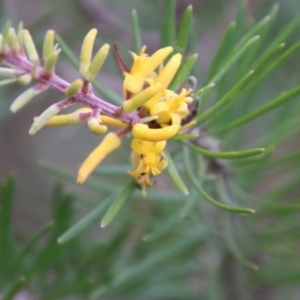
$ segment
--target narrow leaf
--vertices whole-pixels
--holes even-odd
[[[258,266],[249,261],[244,255],[240,249],[238,244],[237,243],[235,235],[235,230],[231,221],[231,216],[227,215],[224,215],[225,238],[228,245],[230,251],[236,260],[242,265],[250,269],[255,271],[258,270]],[[231,202],[226,188],[224,182],[224,180],[220,179],[219,179],[216,184],[216,189],[219,196],[224,202],[229,204]]]
[[[218,70],[221,64],[224,60],[229,54],[233,47],[234,38],[236,34],[236,30],[237,26],[235,21],[234,21],[230,23],[230,24],[217,51],[210,66],[207,76],[206,82],[210,82],[211,80]]]
[[[176,0],[166,0],[165,3],[166,3],[165,14],[164,22],[163,23],[161,33],[161,42],[160,40],[161,47],[169,46],[173,44],[175,40],[176,36]]]
[[[138,18],[136,10],[133,10],[131,16],[132,35],[133,37],[133,48],[135,52],[136,53],[140,53],[140,51],[142,47],[142,45],[140,31]]]
[[[197,146],[191,143],[183,141],[184,144],[193,150],[211,158],[228,159],[237,159],[249,157],[257,155],[265,152],[265,148],[256,148],[248,150],[238,151],[220,152],[216,152],[205,149]]]
[[[6,300],[12,300],[17,298],[13,297],[18,293],[24,284],[26,280],[26,278],[25,277],[21,277],[14,283],[13,283],[6,293],[5,293],[1,299]]]
[[[10,176],[5,182],[0,184],[0,274],[6,271],[9,267],[11,263],[14,259],[13,243],[13,239],[11,227],[11,221],[13,204],[14,184],[14,179]]]
[[[196,138],[197,136],[198,138],[198,134],[188,133],[180,133],[176,134],[176,135],[172,137],[172,139],[177,140],[192,139]]]
[[[103,228],[109,225],[113,220],[119,212],[125,202],[130,196],[136,186],[135,182],[133,180],[131,181],[130,181],[118,195],[107,211],[102,219],[101,224],[101,228]]]
[[[180,192],[181,192],[186,195],[190,194],[189,193],[187,188],[180,176],[170,155],[167,151],[166,149],[164,152],[166,156],[168,161],[168,165],[167,167],[168,173],[173,182]]]
[[[185,11],[182,17],[182,19],[179,28],[175,50],[182,54],[185,52],[188,40],[190,33],[191,26],[192,22],[192,18],[193,10],[191,5],[189,5]]]
[[[61,234],[57,240],[57,243],[62,244],[67,242],[74,238],[89,227],[101,217],[107,209],[109,205],[116,196],[116,192],[104,200],[89,213],[80,220],[66,231],[62,234]]]
[[[299,95],[300,93],[300,86],[297,86],[297,87],[289,91],[262,106],[254,111],[251,112],[234,121],[223,127],[211,131],[210,134],[217,134],[222,133],[231,129],[242,125],[275,108],[281,105],[295,97]]]
[[[216,113],[219,110],[226,105],[230,104],[230,100],[233,100],[235,95],[244,88],[247,83],[248,85],[249,79],[250,81],[252,76],[254,72],[253,70],[249,72],[239,81],[218,101],[216,103],[203,113],[198,116],[196,120],[197,120],[197,124],[203,123],[206,120],[212,115]]]
[[[215,200],[204,191],[200,185],[196,180],[196,176],[194,175],[192,170],[192,166],[190,162],[190,158],[188,149],[184,147],[184,155],[183,157],[186,168],[186,170],[191,182],[194,186],[198,193],[206,200],[217,207],[224,210],[235,213],[239,213],[252,214],[256,212],[253,209],[236,207],[231,206],[223,204]]]
[[[59,165],[58,165],[48,162],[43,161],[38,164],[44,169],[52,174],[56,175],[60,178],[67,180],[72,183],[76,184],[76,177],[77,177],[75,173],[63,168]],[[91,189],[97,192],[105,192],[110,193],[115,190],[115,185],[113,185],[109,183],[102,180],[101,184],[98,179],[96,180],[92,178],[89,178],[83,186]]]
[[[198,54],[193,54],[188,57],[185,63],[181,66],[179,70],[176,74],[169,88],[175,90],[176,90],[179,88],[186,82],[188,78],[191,74],[191,72],[197,60],[198,56]]]

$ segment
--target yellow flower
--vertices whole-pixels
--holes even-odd
[[[171,113],[175,113],[179,115],[181,119],[185,118],[189,113],[188,104],[192,103],[193,99],[187,96],[191,93],[191,90],[182,89],[182,91],[178,94],[171,90],[165,90],[165,97],[156,103],[153,104],[150,108],[150,115],[154,116],[158,116],[157,123],[162,124],[168,124],[171,120]]]
[[[166,145],[166,141],[156,142],[151,142],[133,138],[131,143],[131,147],[133,150],[131,154],[131,162],[136,168],[128,173],[135,178],[138,185],[142,187],[143,193],[145,196],[145,188],[153,185],[150,179],[150,175],[156,176],[160,174],[163,169],[167,166],[167,160],[163,152]]]
[[[181,120],[179,115],[174,113],[170,113],[171,119],[171,124],[167,124],[162,128],[150,128],[148,125],[139,123],[133,126],[132,133],[132,135],[136,138],[147,141],[154,142],[164,141],[169,139],[173,137],[173,136],[177,134],[181,127]]]
[[[133,64],[130,73],[124,73],[125,77],[123,85],[123,93],[125,98],[126,92],[132,93],[131,94],[135,95],[142,91],[145,82],[147,77],[160,65],[161,65],[165,58],[173,51],[173,47],[167,47],[160,49],[154,53],[150,58],[145,53],[146,47],[144,46],[141,51],[139,55],[132,53],[133,59]]]

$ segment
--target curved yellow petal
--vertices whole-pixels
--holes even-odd
[[[173,125],[165,127],[166,128],[153,129],[149,128],[146,124],[137,123],[133,128],[132,131],[132,135],[136,138],[154,142],[163,141],[171,138],[179,131],[180,127],[180,125]]]
[[[181,63],[182,56],[180,53],[176,53],[178,54],[173,55],[166,65],[161,71],[155,81],[156,82],[160,82],[163,86],[165,88],[169,85],[175,75],[178,70]]]
[[[77,182],[78,184],[82,184],[90,174],[97,166],[108,154],[117,148],[121,145],[121,139],[116,133],[110,132],[104,138],[98,147],[95,148],[85,160],[82,164],[78,172]]]

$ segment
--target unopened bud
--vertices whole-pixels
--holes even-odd
[[[116,133],[110,132],[104,138],[98,147],[95,148],[85,160],[81,166],[78,172],[77,183],[82,184],[90,174],[102,161],[106,156],[121,145],[121,139]]]
[[[36,133],[38,131],[45,125],[46,125],[49,120],[61,110],[61,109],[57,104],[53,104],[42,113],[39,117],[35,119],[33,124],[32,125],[29,130],[29,134],[32,135]]]
[[[22,36],[25,48],[30,61],[37,63],[39,62],[39,60],[38,53],[37,53],[35,45],[29,31],[24,29],[22,31]]]
[[[51,52],[44,60],[44,65],[43,67],[45,72],[47,73],[51,73],[57,61],[59,55],[61,51],[61,49],[59,49]]]
[[[66,88],[65,95],[69,98],[75,95],[83,85],[83,81],[80,79],[76,79],[78,80],[73,81],[67,89]]]
[[[85,37],[83,41],[80,56],[80,64],[79,71],[81,75],[85,78],[85,77],[90,66],[90,65],[92,54],[93,47],[96,35],[97,35],[97,30],[95,29],[91,29]]]
[[[37,87],[33,87],[28,89],[16,98],[14,102],[11,104],[10,108],[11,112],[15,113],[28,103],[32,98],[43,91],[45,90],[43,88],[42,90],[35,88]]]
[[[179,68],[181,63],[182,56],[180,53],[176,53],[178,54],[173,55],[166,65],[161,71],[158,76],[155,80],[155,82],[159,82],[164,86],[162,87],[166,88],[172,80]]]
[[[95,77],[101,68],[108,54],[110,47],[108,44],[104,44],[98,51],[92,60],[86,74],[85,79],[89,81],[92,81]]]
[[[99,124],[99,119],[94,118],[90,118],[87,123],[89,128],[91,132],[97,135],[100,135],[106,133],[107,129],[107,126]]]
[[[43,46],[43,59],[46,60],[53,52],[54,45],[55,31],[51,30],[48,30],[45,36]]]
[[[22,75],[18,77],[18,81],[21,85],[25,85],[29,84],[32,80],[32,75],[30,74],[26,74]]]
[[[12,27],[11,26],[8,30],[7,36],[6,40],[8,45],[11,50],[17,50],[18,48],[18,44],[17,35],[15,29]]]

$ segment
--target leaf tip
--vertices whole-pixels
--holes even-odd
[[[109,224],[104,220],[102,220],[100,224],[100,228],[104,228]]]
[[[57,240],[58,245],[59,244],[63,244],[64,242],[64,241],[60,236]]]

